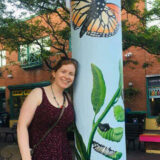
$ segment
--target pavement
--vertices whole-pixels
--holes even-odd
[[[14,143],[10,144],[7,143],[3,144],[5,143],[1,144],[0,151],[0,160],[20,160],[21,159],[18,147],[18,145]]]
[[[156,154],[146,153],[144,149],[138,150],[138,146],[135,150],[131,149],[127,150],[127,160],[160,160],[160,154]]]
[[[151,154],[136,150],[137,151],[128,151],[127,154],[127,160],[160,160],[160,154]]]
[[[17,143],[16,137],[15,133],[14,135],[12,134],[4,134],[4,132],[1,132],[0,139],[0,160],[18,160],[22,159],[20,157],[20,155]]]
[[[12,137],[8,137],[7,140],[7,142],[4,142],[4,140],[0,139],[0,160],[20,160],[20,155],[17,143],[12,141],[14,140],[10,138]],[[144,149],[144,145],[141,145],[141,149],[139,151],[138,147],[138,143],[137,141],[136,146],[134,150],[131,145],[127,150],[127,160],[160,160],[160,154],[153,154],[145,153]]]

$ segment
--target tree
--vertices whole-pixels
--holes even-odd
[[[0,15],[4,14],[4,9],[5,11],[6,7],[4,3],[4,0],[2,0],[0,4]]]
[[[66,8],[64,0],[20,0],[15,3],[15,0],[8,0],[8,2],[15,5],[19,8],[29,11],[34,15],[28,20],[23,20],[19,18],[14,17],[12,12],[8,13],[5,9],[5,0],[0,1],[0,7],[3,6],[1,12],[5,13],[5,16],[0,16],[0,43],[11,50],[18,50],[18,46],[25,44],[29,44],[36,41],[38,45],[40,45],[41,51],[41,57],[49,68],[53,68],[52,63],[50,57],[59,53],[65,56],[68,56],[68,47],[70,35],[70,11]],[[160,19],[160,0],[155,0],[153,4],[153,8],[147,12],[146,8],[139,8],[138,4],[143,3],[143,0],[122,0],[122,13],[125,13],[130,18],[131,16],[137,19],[135,22],[131,22],[128,18],[122,19],[123,37],[123,51],[132,46],[137,46],[142,48],[153,54],[160,54],[160,30],[157,26],[147,27],[146,28],[146,24],[156,18]],[[48,44],[53,48],[52,52],[47,51],[38,43],[37,39],[43,35],[49,35],[52,37],[52,41],[48,41]],[[52,16],[53,14],[58,17],[59,21],[52,21]],[[39,16],[38,20],[34,20],[35,15]],[[48,25],[41,25],[43,21]],[[63,25],[65,27],[59,27]],[[24,13],[21,14],[24,15]]]
[[[160,20],[160,0],[152,0],[152,4],[150,4],[154,7],[150,10],[147,10],[147,8],[140,8],[138,4],[144,4],[144,7],[145,7],[145,1],[143,0],[134,0],[136,1],[128,0],[122,0],[122,13],[126,12],[127,18],[122,21],[122,25],[123,41],[123,50],[125,50],[130,47],[133,46],[141,47],[147,51],[152,54],[160,54],[160,28],[157,26],[155,26],[147,27],[147,24],[153,22],[151,21]],[[129,20],[132,16],[133,17],[137,19],[136,21],[132,22]]]
[[[20,45],[29,44],[33,42],[40,46],[41,50],[41,54],[40,55],[41,57],[44,61],[48,68],[52,69],[53,67],[52,60],[51,62],[50,57],[54,55],[55,56],[59,54],[63,54],[64,56],[68,57],[69,47],[68,47],[70,35],[69,11],[65,6],[65,2],[64,2],[53,0],[41,1],[43,0],[28,0],[30,1],[21,0],[17,3],[15,4],[15,1],[9,0],[9,3],[16,5],[18,9],[19,8],[24,9],[31,12],[34,16],[32,16],[27,20],[21,19],[21,15],[17,18],[13,16],[13,12],[8,13],[6,10],[3,15],[5,15],[0,18],[0,43],[8,49],[12,51],[14,50],[18,50]],[[43,36],[47,36],[45,35],[49,35],[51,39],[46,42],[47,44],[53,48],[51,52],[47,50],[39,43],[38,39]],[[59,20],[54,21],[53,18],[57,18]],[[36,14],[39,18],[35,19]],[[22,12],[21,14],[23,15],[26,13]],[[0,3],[4,5],[3,1]]]

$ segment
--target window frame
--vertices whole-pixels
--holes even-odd
[[[151,88],[160,88],[160,82],[159,83],[158,81],[160,81],[160,76],[159,74],[155,75],[146,75],[146,87],[147,101],[147,117],[150,118],[154,118],[157,116],[153,115],[152,114],[151,103],[150,102],[151,96],[150,98],[150,93],[149,93]],[[152,84],[150,83],[149,85],[149,81],[153,79],[157,81],[158,82],[156,82],[157,84]],[[154,97],[157,98],[159,97]],[[157,114],[158,116],[158,113]]]
[[[40,38],[29,44],[20,45],[19,47],[18,54],[18,60],[21,64],[21,67],[24,69],[33,68],[42,66],[42,60],[40,56],[39,56],[41,52],[40,49],[39,45],[37,43],[38,40],[41,45],[45,45],[44,41],[46,40],[44,39],[50,40],[50,37],[49,36],[45,36],[45,37]],[[25,55],[23,58],[21,54],[23,54],[21,51],[21,47],[24,47],[24,55]],[[45,49],[50,50],[50,47],[48,46],[43,46]],[[34,50],[35,48],[35,52]],[[25,61],[26,59],[26,63]]]

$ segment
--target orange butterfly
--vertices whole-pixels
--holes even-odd
[[[120,13],[120,8],[116,5],[111,3],[107,3],[106,0],[73,0],[71,1],[72,15],[72,24],[75,31],[81,27],[80,34],[80,38],[86,33],[87,35],[95,37],[110,37],[116,34],[119,28],[120,20],[121,22]]]

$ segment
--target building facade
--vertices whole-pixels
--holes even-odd
[[[124,76],[124,100],[126,111],[130,111],[134,113],[143,114],[145,114],[147,118],[146,119],[145,123],[146,127],[146,129],[156,129],[154,130],[160,129],[157,125],[156,122],[156,118],[159,113],[160,115],[160,108],[159,110],[160,104],[160,56],[148,53],[147,51],[139,47],[136,47],[132,46],[123,52]],[[127,14],[123,9],[122,14],[122,19],[126,20],[131,26],[131,30],[135,30],[137,25],[139,21],[137,17],[131,14]],[[149,0],[144,0],[146,1],[141,1],[137,4],[137,8],[142,11],[142,13],[145,8],[148,10],[152,8],[148,6],[152,5],[151,4]],[[153,24],[147,22],[146,27],[150,26]]]
[[[140,48],[131,47],[123,53],[124,71],[124,95],[125,109],[129,108],[131,111],[135,111],[142,112],[146,113],[148,120],[152,121],[153,122],[151,127],[159,129],[156,125],[155,120],[156,116],[160,113],[160,56],[150,54],[144,50]]]

